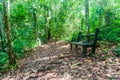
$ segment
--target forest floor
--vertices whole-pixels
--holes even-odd
[[[93,57],[83,57],[82,54],[82,50],[81,48],[71,51],[70,50],[69,45],[70,44],[63,41],[58,41],[56,44],[52,42],[48,44],[46,44],[36,48],[26,55],[24,59],[19,60],[18,67],[15,69],[8,72],[0,77],[0,80],[120,80],[120,59],[111,54],[113,54],[113,50],[115,46],[115,45],[105,47],[107,43],[104,43],[104,42],[97,48],[96,53],[97,54]],[[88,53],[90,51],[89,47],[88,49]]]

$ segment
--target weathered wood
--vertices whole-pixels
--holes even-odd
[[[79,45],[83,47],[83,52],[86,57],[87,49],[88,47],[92,47],[92,49],[91,53],[93,53],[94,55],[96,48],[96,44],[97,42],[99,29],[97,28],[94,35],[93,34],[91,35],[86,35],[87,37],[94,36],[94,37],[93,41],[79,41],[80,39],[76,41],[72,42],[70,42],[70,48],[72,51],[72,45],[75,45],[76,49],[78,45]],[[78,33],[78,38],[80,38],[80,35]],[[82,34],[81,36],[83,36]],[[77,45],[77,46],[76,47],[76,45]]]

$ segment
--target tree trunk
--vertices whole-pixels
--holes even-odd
[[[48,11],[48,9],[45,5],[44,8],[44,12],[45,24],[45,29],[44,27],[45,33],[45,43],[47,43],[49,39],[49,23],[47,17],[49,16]]]
[[[84,18],[81,18],[81,30],[83,30]]]
[[[47,19],[47,25],[48,29],[47,36],[48,36],[47,40],[49,41],[51,37],[51,31],[50,24],[51,26],[50,19]],[[50,15],[50,10],[48,10],[48,18]]]
[[[89,25],[89,0],[85,0],[85,22],[87,34],[89,34],[90,30]]]
[[[0,36],[1,40],[0,44],[1,42],[1,46],[2,52],[4,50],[3,45],[3,38],[2,25],[2,16],[1,16],[0,16],[1,17],[0,20]],[[1,12],[0,15],[1,15],[3,14]]]
[[[2,50],[3,51],[4,50],[3,45],[3,41],[2,30],[2,26],[0,22],[0,39],[1,37],[0,42]]]
[[[36,19],[36,12],[34,8],[33,19],[34,24],[33,22],[34,25],[34,28],[35,40],[37,40],[37,32]]]
[[[8,42],[8,53],[10,53],[8,55],[9,56],[9,63],[10,65],[15,65],[16,64],[16,58],[13,49],[12,49],[12,37],[11,38],[10,19],[9,18],[10,17],[10,1],[9,0],[7,0],[7,2],[5,0],[3,1],[3,10],[4,10],[4,27],[5,27],[6,35],[7,36],[7,42]],[[6,4],[7,3],[7,4]],[[7,5],[7,6],[6,6]]]
[[[101,23],[102,19],[101,13],[99,13],[99,27],[101,27]]]
[[[49,26],[48,31],[48,42],[50,40],[51,36],[51,32],[49,31],[51,31]]]
[[[108,10],[106,10],[105,15],[104,19],[105,17],[105,26],[107,26],[105,27],[110,26],[110,20],[111,22],[110,17],[110,15],[109,17],[110,11]]]
[[[101,27],[102,18],[101,9],[100,7],[99,12],[99,25],[97,26]]]

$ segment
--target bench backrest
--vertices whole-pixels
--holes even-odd
[[[96,45],[98,37],[99,29],[100,28],[96,28],[95,35],[94,39],[93,44]]]
[[[80,32],[77,34],[74,33],[72,36],[71,43],[72,41],[79,42],[81,39],[81,37],[80,37],[82,33]]]
[[[82,34],[83,33],[79,32],[77,38],[77,42],[81,41],[81,38]]]

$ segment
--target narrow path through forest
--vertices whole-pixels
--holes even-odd
[[[109,50],[108,53],[103,53],[102,49],[98,47],[97,51],[96,52],[97,56],[93,57],[85,57],[87,58],[82,57],[81,51],[82,51],[81,49],[70,51],[69,46],[69,44],[63,41],[59,41],[55,44],[56,43],[52,43],[46,44],[36,48],[31,52],[27,54],[25,58],[20,60],[17,69],[7,73],[6,74],[1,76],[0,79],[1,80],[120,80],[120,59],[115,57],[109,57],[104,59],[102,56],[102,54],[107,54],[111,52],[112,52],[112,46]]]

